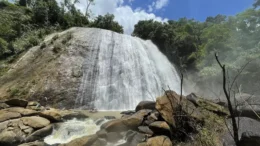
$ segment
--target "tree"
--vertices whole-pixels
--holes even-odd
[[[21,6],[25,6],[26,8],[27,4],[27,0],[19,0],[19,5]]]
[[[217,16],[213,17],[207,17],[206,22],[215,23],[215,24],[219,24],[223,22],[225,22],[227,17],[224,15],[222,15],[218,14]]]
[[[90,25],[90,27],[93,27],[105,29],[113,31],[120,33],[123,33],[123,28],[122,26],[117,23],[119,22],[114,21],[114,15],[112,14],[107,14],[103,16],[99,15]]]
[[[89,16],[90,15],[89,12],[90,14],[89,9],[90,5],[93,5],[94,4],[94,0],[86,0],[87,5],[86,9],[85,16]]]
[[[260,6],[260,0],[255,0],[255,3],[253,4],[254,8],[256,8]]]

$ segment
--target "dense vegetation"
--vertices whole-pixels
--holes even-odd
[[[259,28],[260,20],[260,10],[256,8],[260,5],[259,0],[254,4],[255,9],[252,8],[233,16],[228,17],[223,15],[218,15],[214,17],[208,17],[205,22],[201,22],[191,19],[182,18],[177,21],[173,20],[170,20],[166,23],[162,23],[151,20],[140,21],[139,23],[135,25],[135,29],[133,33],[134,36],[138,36],[144,39],[151,39],[154,43],[158,45],[162,52],[173,62],[186,72],[191,73],[196,82],[200,82],[210,88],[206,82],[213,79],[221,81],[221,78],[219,73],[220,71],[217,65],[213,53],[218,52],[221,60],[228,67],[230,75],[235,75],[242,66],[248,62],[250,62],[240,76],[240,83],[245,85],[243,88],[249,92],[254,93],[252,86],[259,91],[259,82],[255,82],[260,80],[260,26]]]
[[[123,33],[123,28],[118,23],[114,21],[114,16],[109,14],[102,16],[98,16],[92,23],[88,19],[88,11],[86,14],[82,14],[75,6],[78,1],[73,2],[69,0],[65,0],[59,5],[56,0],[20,0],[13,4],[8,2],[9,1],[0,0],[0,54],[0,59],[5,61],[7,57],[10,63],[18,55],[29,48],[33,46],[38,45],[40,41],[44,38],[44,36],[55,31],[60,31],[72,27],[76,26],[81,27],[95,27],[112,30],[116,32]],[[93,3],[93,0],[88,1]]]

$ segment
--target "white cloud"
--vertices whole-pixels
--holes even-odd
[[[169,1],[170,0],[157,0],[155,3],[155,7],[157,10],[162,8],[166,6],[167,6],[167,5]]]
[[[148,12],[152,12],[154,10],[159,10],[167,6],[169,2],[169,0],[156,0],[154,1],[153,1],[151,5],[148,5]]]
[[[152,12],[153,10],[153,9],[152,5],[148,5],[148,12]]]
[[[115,20],[121,25],[122,25],[126,34],[131,34],[134,29],[134,25],[138,23],[138,21],[142,20],[146,20],[153,19],[157,21],[164,22],[168,20],[160,17],[157,17],[155,14],[146,12],[144,9],[140,8],[138,8],[134,10],[129,6],[128,5],[124,5],[124,0],[95,0],[95,5],[90,6],[90,9],[94,15],[95,16],[100,15],[104,15],[108,13],[114,14],[115,16]],[[83,12],[85,12],[86,4],[86,0],[80,0],[80,3],[75,6],[80,9]],[[132,1],[134,0],[129,0]]]

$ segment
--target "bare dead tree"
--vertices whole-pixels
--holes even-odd
[[[222,70],[223,82],[223,89],[228,105],[228,109],[230,113],[231,119],[233,130],[233,137],[235,142],[237,146],[239,145],[239,141],[238,126],[236,122],[235,115],[232,105],[230,95],[230,91],[228,87],[226,87],[226,75],[227,77],[225,65],[222,65],[218,58],[217,52],[216,54],[215,52],[215,57],[217,62],[218,62],[219,65]],[[233,83],[232,84],[233,86]]]

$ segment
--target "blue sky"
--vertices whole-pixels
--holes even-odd
[[[200,21],[204,21],[209,16],[216,16],[217,14],[230,15],[234,15],[247,9],[251,7],[255,0],[94,0],[96,5],[91,5],[90,9],[92,12],[94,18],[98,15],[104,15],[108,13],[114,14],[116,21],[121,25],[122,25],[126,34],[131,34],[134,29],[134,25],[138,23],[141,20],[147,20],[152,19],[161,22],[166,22],[171,19],[176,20],[183,17],[192,18]],[[76,5],[81,11],[85,12],[86,4],[86,0],[78,0],[81,2]],[[64,0],[62,0],[56,0],[60,2]]]
[[[182,17],[193,18],[200,21],[205,21],[205,19],[209,16],[214,16],[218,14],[230,15],[234,15],[247,9],[251,7],[254,2],[254,0],[169,0],[167,5],[163,8],[159,10],[154,11],[155,15],[157,16],[175,20],[180,18]],[[147,8],[147,4],[148,6],[154,0],[136,0],[132,2],[132,8],[135,9],[139,7],[142,8]]]

